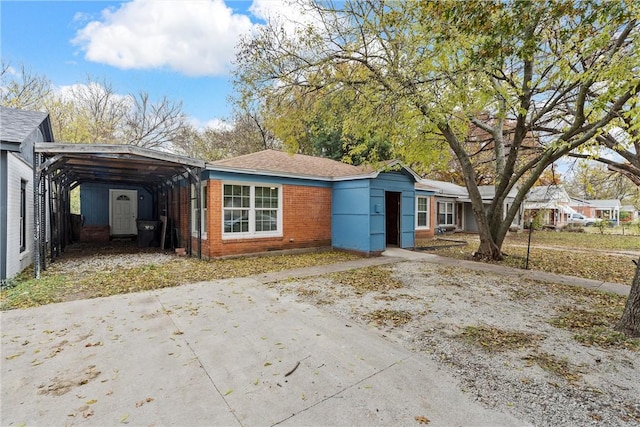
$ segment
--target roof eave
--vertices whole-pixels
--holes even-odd
[[[285,178],[302,179],[320,181],[332,181],[332,177],[327,177],[314,175],[290,173],[257,169],[252,169],[215,165],[207,162],[206,166],[206,170],[213,171],[254,175],[259,175],[277,177]]]

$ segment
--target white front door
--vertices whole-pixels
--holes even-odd
[[[137,235],[137,228],[136,224],[137,214],[137,190],[116,190],[110,189],[110,219],[111,235]]]

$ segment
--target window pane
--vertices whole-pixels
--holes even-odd
[[[423,212],[419,212],[418,215],[418,226],[423,227],[427,226],[427,214]]]
[[[274,187],[255,187],[255,208],[269,208],[271,209],[278,208],[278,189]]]
[[[418,211],[421,212],[426,212],[427,210],[427,198],[419,197],[418,200]]]
[[[223,201],[224,207],[249,208],[250,206],[250,186],[230,185],[224,185],[224,199]]]
[[[249,210],[224,210],[224,233],[244,233],[249,231]]]
[[[256,221],[255,219],[256,232],[269,231],[277,231],[277,210],[257,210],[256,213]]]

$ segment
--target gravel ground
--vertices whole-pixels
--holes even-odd
[[[460,269],[453,271],[449,268],[422,262],[402,262],[385,268],[401,283],[396,289],[364,290],[340,284],[331,277],[294,280],[274,284],[284,296],[316,304],[336,315],[380,329],[387,338],[435,360],[460,380],[465,390],[486,406],[500,408],[527,422],[540,426],[577,425],[640,425],[640,352],[582,345],[573,338],[574,332],[552,326],[549,322],[565,306],[580,307],[585,301],[584,297],[557,286]],[[519,332],[533,340],[513,348],[484,348],[462,338],[465,327],[484,328],[506,332]]]
[[[151,264],[161,264],[175,259],[175,254],[168,252],[161,252],[156,248],[140,248],[135,241],[122,242],[116,241],[114,242],[92,243],[79,242],[69,245],[63,257],[47,265],[47,270],[54,273],[73,274],[80,274],[98,271],[114,271],[120,268],[131,268]]]

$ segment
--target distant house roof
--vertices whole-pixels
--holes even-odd
[[[477,186],[483,200],[492,200],[495,196],[495,185],[486,185],[482,186]],[[518,192],[518,189],[514,187],[508,193],[507,197],[511,198],[515,198]]]
[[[571,203],[571,199],[562,185],[550,185],[548,186],[542,186],[532,187],[527,194],[526,199],[527,202],[543,202],[566,203]]]
[[[46,141],[52,141],[53,137],[50,126],[48,122],[48,114],[43,112],[22,110],[5,107],[0,107],[0,140],[3,144],[3,149],[8,149],[9,144],[19,145],[27,140],[34,131],[38,128],[46,121],[46,126],[41,130],[45,133],[43,136]]]
[[[421,179],[419,183],[428,187],[431,187],[431,189],[435,189],[439,192],[441,196],[458,197],[468,197],[468,193],[466,188],[453,183],[442,181],[426,179]]]
[[[431,186],[423,182],[425,180],[421,180],[417,182],[416,182],[415,186],[416,190],[421,190],[426,191],[437,192],[441,191],[438,188]]]
[[[581,199],[573,197],[570,197],[570,202],[571,206],[586,206],[588,207],[592,205],[588,201]]]
[[[231,158],[210,162],[209,165],[214,169],[229,169],[233,171],[251,171],[303,176],[312,176],[328,178],[363,175],[367,172],[364,168],[340,162],[330,159],[299,154],[292,154],[281,151],[273,150],[267,150]]]
[[[613,209],[617,208],[619,209],[621,205],[620,200],[616,199],[610,199],[608,200],[602,199],[598,200],[588,200],[587,202],[593,206],[597,209]]]

